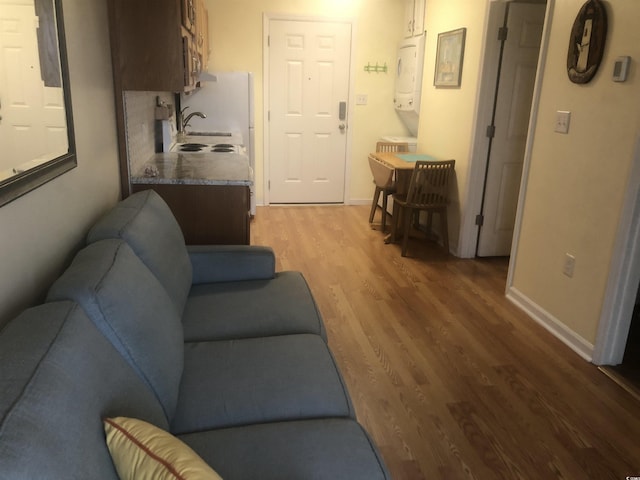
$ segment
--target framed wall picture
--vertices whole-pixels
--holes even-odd
[[[435,87],[460,87],[464,53],[466,32],[466,27],[455,30],[438,34],[438,38],[434,82]]]

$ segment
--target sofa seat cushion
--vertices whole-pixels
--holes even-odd
[[[184,338],[186,342],[305,333],[320,334],[326,341],[326,335],[322,318],[306,281],[299,272],[279,272],[273,279],[232,282],[213,283],[193,286],[187,301],[183,315]]]
[[[304,418],[353,416],[354,412],[345,386],[326,343],[318,335],[304,334],[249,339],[191,343],[185,344],[185,363],[176,415],[172,422],[172,433],[177,434],[233,426]]]
[[[127,242],[132,249],[157,278],[164,287],[176,306],[178,312],[181,313],[192,282],[192,265],[186,247],[182,231],[168,205],[154,190],[146,190],[129,196],[104,215],[90,230],[87,236],[87,243],[108,239],[121,239]]]
[[[163,429],[168,429],[168,422],[159,403],[153,394],[78,306],[70,301],[45,304],[28,310],[6,325],[0,333],[0,448],[0,479],[118,479],[106,445],[102,421],[102,417],[124,415],[142,419]]]
[[[52,285],[48,294],[48,300],[72,300],[80,304],[91,320],[156,394],[164,407],[168,419],[172,418],[176,405],[183,361],[183,342],[181,321],[175,307],[162,286],[125,242],[118,240],[104,240],[89,245],[79,252],[68,269]]]
[[[217,472],[225,479],[244,480],[281,480],[382,480],[390,478],[374,445],[360,425],[352,419],[338,418],[274,423],[216,430],[184,435],[179,437],[208,463],[215,466]]]

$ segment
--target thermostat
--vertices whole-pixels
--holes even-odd
[[[614,64],[613,79],[614,82],[622,82],[626,81],[631,57],[627,56],[622,56],[617,58],[616,59]]]

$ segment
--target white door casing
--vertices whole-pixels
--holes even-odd
[[[291,20],[269,19],[269,73],[268,116],[269,203],[343,203],[345,194],[345,179],[346,161],[352,26],[350,22],[310,20]],[[344,119],[340,118],[340,102],[344,102]]]
[[[480,229],[477,248],[477,256],[506,256],[510,254],[524,158],[538,61],[546,8],[544,4],[532,4],[510,3],[507,24],[508,32],[504,47],[499,85],[495,108],[495,135],[491,143],[491,152],[488,163],[483,210],[483,223]]]
[[[635,151],[614,246],[609,275],[595,342],[592,361],[597,365],[617,365],[623,362],[628,336],[632,321],[640,280],[640,131],[636,140]]]

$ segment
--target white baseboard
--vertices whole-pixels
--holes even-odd
[[[372,203],[372,198],[366,199],[353,199],[353,198],[348,200],[344,203],[347,205],[369,205],[369,207]]]
[[[587,341],[575,332],[570,329],[556,318],[523,294],[514,287],[509,287],[506,294],[506,297],[530,316],[535,321],[546,329],[584,359],[590,363],[593,357],[594,345]]]

